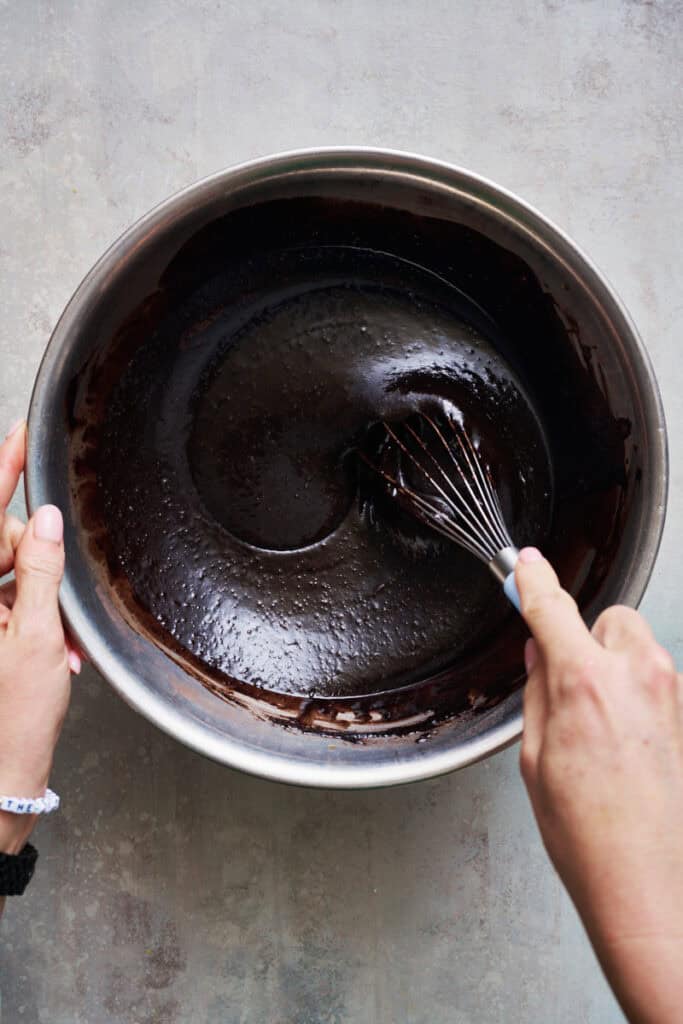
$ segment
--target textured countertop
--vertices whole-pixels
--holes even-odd
[[[411,150],[464,165],[516,191],[564,227],[607,273],[636,320],[656,366],[669,423],[674,468],[665,543],[644,606],[661,640],[683,661],[680,557],[675,541],[683,513],[683,488],[678,437],[683,425],[683,373],[678,342],[683,314],[683,108],[683,3],[659,0],[526,0],[302,0],[219,2],[111,0],[0,2],[0,303],[0,419],[7,425],[26,410],[35,371],[54,323],[83,274],[122,229],[168,193],[225,165],[267,152],[319,144],[371,144]],[[615,1024],[622,1019],[569,903],[545,858],[517,771],[517,749],[446,778],[392,791],[329,794],[291,789],[244,777],[193,755],[135,715],[91,669],[78,679],[52,782],[63,797],[63,810],[37,830],[40,866],[25,899],[10,901],[0,931],[2,1024],[238,1024]]]

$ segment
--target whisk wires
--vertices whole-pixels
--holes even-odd
[[[486,563],[490,563],[502,549],[513,547],[491,475],[466,431],[449,418],[443,428],[428,414],[418,413],[415,420],[424,427],[420,433],[408,420],[397,427],[383,422],[387,439],[409,463],[400,466],[395,474],[375,464],[363,454],[364,461],[390,485],[393,493],[421,521]],[[423,487],[410,486],[409,475],[422,482]]]

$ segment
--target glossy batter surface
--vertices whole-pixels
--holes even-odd
[[[564,486],[573,436],[544,415],[524,360],[545,341],[548,377],[560,372],[552,353],[556,328],[538,290],[514,280],[513,267],[491,263],[489,288],[499,308],[487,308],[481,275],[467,292],[467,273],[453,271],[437,238],[426,248],[415,231],[417,219],[370,207],[303,200],[271,204],[271,210],[241,211],[205,232],[177,256],[139,320],[114,342],[110,371],[99,371],[99,392],[89,402],[93,424],[87,454],[75,464],[76,479],[96,480],[87,515],[96,522],[112,580],[124,581],[127,599],[161,637],[211,675],[218,693],[234,685],[305,698],[351,697],[394,690],[452,669],[458,701],[472,684],[471,659],[479,665],[477,683],[499,692],[514,684],[520,660],[520,626],[486,568],[465,553],[377,501],[367,476],[359,473],[356,453],[373,422],[402,418],[417,408],[454,407],[487,458],[514,541],[557,548],[558,563],[568,542],[557,515],[554,475]],[[534,295],[538,307],[528,307],[528,350],[518,358],[521,322],[500,315],[500,288],[512,285]],[[619,482],[619,429],[595,471],[599,478],[583,489],[589,500]],[[471,273],[485,256],[471,232]],[[538,334],[544,317],[550,326],[545,339]],[[582,498],[582,481],[575,480],[573,495]]]

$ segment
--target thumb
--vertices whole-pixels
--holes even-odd
[[[17,548],[15,559],[16,595],[12,616],[19,627],[23,625],[48,629],[56,623],[61,627],[58,602],[58,594],[64,567],[63,524],[62,513],[53,504],[39,507],[28,523],[23,536]]]
[[[521,600],[522,614],[530,629],[546,662],[550,663],[568,655],[579,656],[594,646],[595,642],[582,619],[575,602],[568,592],[562,589],[557,576],[549,562],[534,548],[524,548],[520,553],[515,572],[515,577]]]

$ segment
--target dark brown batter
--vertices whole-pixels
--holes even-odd
[[[578,356],[551,301],[519,260],[467,228],[368,205],[305,199],[278,201],[235,212],[203,230],[171,261],[156,293],[112,341],[110,358],[92,372],[81,408],[69,410],[73,423],[87,421],[85,449],[75,451],[74,484],[86,521],[133,616],[202,673],[222,696],[239,687],[320,700],[376,694],[412,685],[410,700],[435,702],[435,691],[447,692],[450,709],[465,705],[473,690],[494,697],[514,685],[520,674],[522,627],[483,565],[380,501],[367,474],[360,473],[356,452],[374,422],[450,402],[487,456],[515,543],[535,543],[549,552],[567,584],[587,600],[599,587],[617,522],[624,479],[624,425],[612,417],[599,385]],[[367,706],[385,708],[386,698],[373,698]]]

